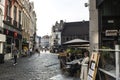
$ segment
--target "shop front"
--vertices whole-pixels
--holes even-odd
[[[27,52],[29,49],[29,41],[28,43],[27,38],[23,38],[22,43],[22,56],[27,56]]]
[[[115,73],[120,71],[116,69],[119,65],[120,67],[120,63],[119,61],[116,65],[116,61],[117,62],[119,59],[120,55],[116,56],[116,52],[120,52],[118,51],[116,51],[115,48],[116,45],[120,46],[120,7],[119,3],[120,5],[120,0],[96,0],[97,2],[96,1],[97,6],[96,6],[98,10],[98,19],[99,35],[99,49],[100,47],[99,53],[101,53],[100,57],[100,61],[99,65],[100,69],[98,70],[100,70],[99,75],[101,75],[102,80],[118,80],[118,79],[120,76],[117,77],[117,73],[116,75]],[[118,47],[117,49],[119,49]],[[117,59],[118,59],[117,61],[116,59]],[[111,49],[113,50],[110,50]]]
[[[4,33],[6,36],[5,50],[5,59],[7,60],[12,58],[12,50],[15,45],[20,52],[21,50],[22,44],[21,46],[22,42],[21,44],[22,40],[22,35],[20,34],[16,31],[8,30],[9,29],[4,29]]]

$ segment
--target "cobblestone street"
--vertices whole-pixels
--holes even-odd
[[[64,75],[59,68],[59,62],[58,58],[56,54],[50,54],[49,52],[45,53],[44,52],[42,53],[39,55],[40,54],[35,54],[29,57],[30,56],[26,57],[23,57],[18,59],[18,64],[14,66],[13,64],[13,60],[5,61],[5,63],[4,64],[0,64],[0,80],[80,80],[78,79],[77,79],[70,77]]]

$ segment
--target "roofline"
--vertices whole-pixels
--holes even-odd
[[[76,21],[72,22],[63,22],[66,23],[79,23],[88,22],[90,21]]]

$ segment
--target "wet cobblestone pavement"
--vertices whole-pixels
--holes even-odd
[[[13,60],[5,61],[5,63],[4,64],[0,64],[0,80],[80,80],[72,77],[65,76],[64,73],[63,75],[59,67],[59,62],[58,58],[56,54],[52,54],[48,52],[46,53],[42,52],[44,53],[41,53],[41,55],[35,54],[29,57],[30,56],[26,57],[23,57],[18,59],[18,64],[14,66],[13,64]]]

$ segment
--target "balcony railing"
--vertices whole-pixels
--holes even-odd
[[[59,40],[58,36],[57,38],[56,36],[55,40]]]
[[[22,25],[16,21],[14,19],[13,21],[13,26],[17,29],[21,31],[22,29]]]
[[[9,15],[8,17],[7,15],[6,20],[3,21],[3,22],[11,27],[12,27],[20,31],[22,31],[22,25],[15,20],[13,20]]]

